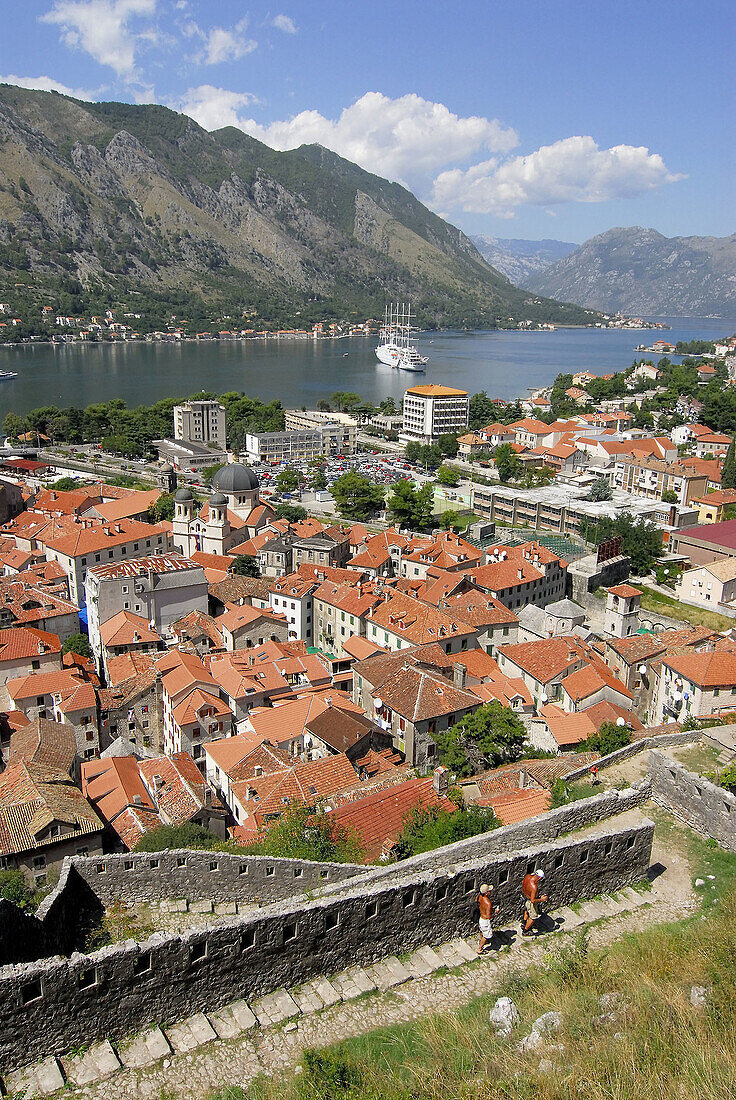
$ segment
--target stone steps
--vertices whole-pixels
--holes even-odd
[[[329,977],[319,977],[294,989],[280,989],[247,1003],[242,1000],[171,1025],[154,1027],[120,1044],[98,1043],[78,1054],[59,1059],[48,1058],[39,1063],[5,1075],[4,1090],[16,1100],[47,1096],[69,1085],[82,1087],[107,1078],[121,1069],[142,1070],[165,1058],[193,1051],[209,1043],[236,1039],[251,1029],[285,1025],[287,1029],[296,1029],[299,1016],[308,1016],[357,997],[389,991],[410,981],[423,979],[444,968],[452,969],[477,961],[478,933],[466,939],[458,937],[440,946],[421,946],[401,959],[393,955],[362,967],[357,965]],[[613,895],[582,903],[577,912],[569,906],[549,915],[557,920],[557,932],[572,932],[590,922],[618,915],[651,903],[651,896],[628,887]],[[513,952],[533,953],[542,948],[537,938],[522,938],[517,925],[515,938],[508,945]],[[482,965],[489,976],[497,969],[495,944],[485,950]]]

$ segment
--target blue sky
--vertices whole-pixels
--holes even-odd
[[[649,225],[668,235],[735,233],[734,208],[734,84],[728,50],[736,32],[732,0],[618,0],[454,0],[276,0],[277,5],[214,0],[5,0],[0,80],[30,87],[54,88],[87,98],[162,103],[192,115],[208,129],[233,124],[280,149],[316,140],[377,173],[403,182],[431,207],[467,231],[506,237],[552,237],[576,242],[616,225]]]

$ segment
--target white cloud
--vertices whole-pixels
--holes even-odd
[[[169,105],[193,118],[203,127],[208,130],[214,130],[227,126],[234,126],[242,129],[239,113],[243,108],[250,106],[257,101],[256,97],[248,93],[237,93],[206,84],[195,88],[190,88],[182,99]]]
[[[274,28],[289,34],[297,34],[297,28],[293,20],[288,15],[282,14],[278,14],[272,19],[271,24]]]
[[[0,75],[0,83],[12,85],[32,90],[55,91],[81,100],[92,101],[97,98],[98,94],[86,89],[74,89],[48,76],[30,77],[23,77],[10,74],[4,76]]]
[[[306,143],[319,143],[368,169],[391,179],[418,178],[451,163],[466,159],[482,149],[507,152],[518,144],[518,136],[513,129],[505,127],[497,120],[477,116],[459,117],[442,104],[428,101],[417,95],[410,94],[394,99],[377,92],[369,92],[343,110],[338,119],[329,119],[317,111],[304,111],[288,120],[262,125],[252,119],[241,118],[237,124],[248,133],[277,149],[290,149]]]
[[[131,29],[130,22],[138,17],[152,17],[155,13],[157,0],[54,0],[53,8],[41,17],[42,21],[61,27],[61,40],[70,47],[82,49],[100,64],[110,67],[119,76],[127,80],[136,79],[136,48],[141,37]],[[144,33],[149,42],[154,33],[149,28]]]
[[[205,34],[205,41],[204,64],[217,64],[227,61],[235,61],[256,49],[257,45],[256,41],[245,36],[244,32],[247,25],[247,20],[243,20],[230,30],[220,27],[213,27]]]
[[[457,168],[442,172],[433,183],[433,206],[510,217],[516,207],[523,205],[547,206],[568,202],[599,202],[632,197],[684,177],[669,172],[661,156],[641,146],[621,145],[601,150],[591,136],[573,136],[542,147],[530,155],[516,157],[499,164],[497,160],[484,161],[465,170]]]

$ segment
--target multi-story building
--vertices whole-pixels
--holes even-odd
[[[194,400],[174,407],[174,439],[190,443],[197,443],[206,446],[214,445],[217,450],[226,451],[226,410],[217,400]]]
[[[664,492],[676,494],[678,503],[685,505],[706,493],[708,481],[707,475],[688,468],[679,462],[670,463],[654,457],[644,458],[635,458],[628,456],[622,456],[614,462],[612,480],[613,487],[652,499],[661,499]]]
[[[200,768],[204,768],[204,742],[232,735],[233,715],[226,703],[220,697],[219,686],[195,654],[179,651],[172,651],[158,661],[158,668],[162,675],[163,748],[167,757],[182,751],[189,753]]]
[[[328,455],[340,454],[353,454],[357,447],[357,437],[358,427],[355,418],[346,413],[332,412],[324,412],[320,410],[286,410],[285,415],[285,428],[287,432],[301,432],[318,430],[321,434],[322,440],[321,453]]]
[[[623,509],[635,517],[650,520],[662,528],[666,538],[681,528],[690,526],[696,519],[696,508],[652,500],[614,489],[612,501],[598,502],[586,500],[587,489],[577,484],[555,484],[540,489],[518,489],[507,486],[474,486],[472,510],[482,518],[506,527],[526,527],[536,530],[574,536],[584,536],[587,526],[596,524],[603,516],[613,518]]]
[[[319,585],[318,581],[305,577],[297,572],[274,580],[269,592],[269,601],[272,609],[286,616],[289,625],[288,630],[290,640],[296,639],[303,640],[310,646],[314,643],[314,619],[313,596]]]
[[[68,577],[71,601],[81,607],[86,598],[85,581],[88,569],[103,563],[119,562],[144,555],[148,557],[166,554],[172,549],[171,536],[163,527],[125,519],[112,523],[75,518],[70,532],[58,535],[42,536],[47,561],[57,561]]]
[[[403,404],[403,426],[400,437],[404,442],[416,441],[430,444],[444,434],[463,432],[467,430],[469,418],[469,396],[467,391],[436,384],[428,384],[409,388],[405,393]]]
[[[651,724],[660,724],[674,719],[681,722],[688,718],[700,718],[719,712],[736,710],[736,652],[717,650],[712,652],[692,653],[663,657],[659,672],[654,711],[650,716]]]
[[[203,567],[179,554],[173,553],[96,565],[88,570],[85,583],[89,638],[99,666],[101,652],[100,627],[122,611],[144,618],[159,634],[168,632],[170,625],[188,611],[208,612],[208,581]]]
[[[245,451],[251,463],[298,463],[311,461],[324,454],[323,436],[319,429],[312,430],[254,433],[247,433],[245,439]]]

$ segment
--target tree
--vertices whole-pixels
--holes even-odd
[[[81,633],[77,633],[66,639],[62,645],[62,654],[71,653],[87,658],[92,657],[92,650],[87,636]]]
[[[201,472],[203,482],[207,485],[211,486],[215,476],[225,465],[225,463],[218,463],[204,467]]]
[[[248,846],[248,853],[303,860],[360,863],[365,859],[365,852],[355,834],[334,823],[329,814],[316,814],[313,807],[305,803],[293,803],[256,843]]]
[[[471,396],[469,402],[469,428],[474,429],[483,427],[494,421],[497,417],[497,408],[484,390]]]
[[[661,498],[663,502],[672,504],[676,504],[678,501],[678,497],[676,492],[668,489],[663,491]]]
[[[440,731],[435,735],[441,763],[459,776],[467,776],[484,769],[520,759],[524,754],[523,746],[526,740],[526,728],[513,711],[495,699],[465,717],[447,730]]]
[[[442,465],[437,472],[437,480],[439,484],[450,487],[457,487],[460,481],[460,475],[459,471],[452,467],[447,465]]]
[[[155,503],[152,509],[152,517],[154,522],[169,521],[173,520],[175,509],[173,493],[163,493]]]
[[[301,475],[290,466],[279,472],[276,478],[276,484],[280,493],[291,492],[297,489],[301,483],[302,479]]]
[[[736,488],[736,440],[732,439],[725,456],[721,477],[721,488],[728,489]]]
[[[142,836],[136,845],[136,851],[155,852],[173,849],[218,850],[223,844],[222,840],[213,832],[199,825],[189,822],[182,825],[162,825],[147,833]]]
[[[276,508],[276,517],[279,519],[285,519],[290,523],[294,523],[307,518],[307,511],[303,506],[286,503],[279,503]]]
[[[446,530],[455,529],[459,528],[463,522],[459,512],[449,509],[442,513],[441,522],[441,527]]]
[[[323,467],[321,466],[316,469],[312,475],[310,483],[312,490],[316,491],[323,491],[327,489],[327,481]]]
[[[722,769],[718,776],[718,784],[726,790],[736,795],[736,765],[732,764]]]
[[[8,412],[5,417],[3,423],[3,430],[9,438],[16,439],[28,429],[28,425],[26,419],[13,412]]]
[[[428,526],[433,512],[433,489],[431,484],[427,483],[420,489],[416,488],[413,483],[407,480],[403,480],[398,482],[388,502],[388,508],[392,522],[399,526],[412,530],[422,530]]]
[[[600,476],[593,481],[586,497],[586,500],[600,502],[612,500],[612,488],[609,481],[604,477]]]
[[[598,752],[604,756],[630,744],[632,733],[632,728],[625,726],[621,726],[609,721],[602,724],[596,733],[590,735],[579,747],[580,751]]]
[[[586,541],[598,544],[615,537],[622,537],[622,552],[631,558],[631,569],[635,574],[642,575],[650,572],[656,559],[662,553],[661,530],[655,525],[642,518],[634,520],[630,514],[622,512],[613,519],[603,516],[597,523],[586,526],[584,537]]]
[[[393,397],[387,397],[381,401],[378,407],[381,414],[387,416],[392,415],[396,415],[399,411],[396,405],[396,403]]]
[[[260,568],[257,557],[250,555],[237,555],[231,571],[234,575],[257,578],[261,576]]]
[[[67,477],[60,478],[49,486],[50,489],[56,491],[71,491],[76,490],[82,487],[83,483],[75,480],[75,478]]]
[[[353,470],[349,470],[333,483],[331,491],[341,515],[345,518],[351,518],[357,520],[364,520],[369,518],[382,508],[384,501],[384,492],[382,488],[373,484],[368,477]]]
[[[331,407],[330,402],[324,399],[317,400],[317,408],[319,411],[330,412],[332,411]]]
[[[396,858],[400,860],[438,848],[498,828],[501,824],[492,809],[473,805],[466,808],[459,808],[453,812],[437,807],[416,807],[405,819],[393,850]]]
[[[494,460],[498,473],[500,481],[505,483],[518,476],[522,465],[518,455],[509,443],[502,443],[496,449],[494,455]]]
[[[356,393],[339,391],[332,394],[331,401],[332,405],[339,411],[343,412],[347,412],[362,404],[360,396]]]
[[[456,435],[451,433],[444,433],[439,437],[438,444],[442,455],[446,457],[454,457],[458,454],[459,448],[458,440]]]
[[[40,899],[40,895],[32,889],[23,873],[19,870],[13,869],[0,872],[0,898],[10,901],[22,909],[28,911],[36,909]]]

